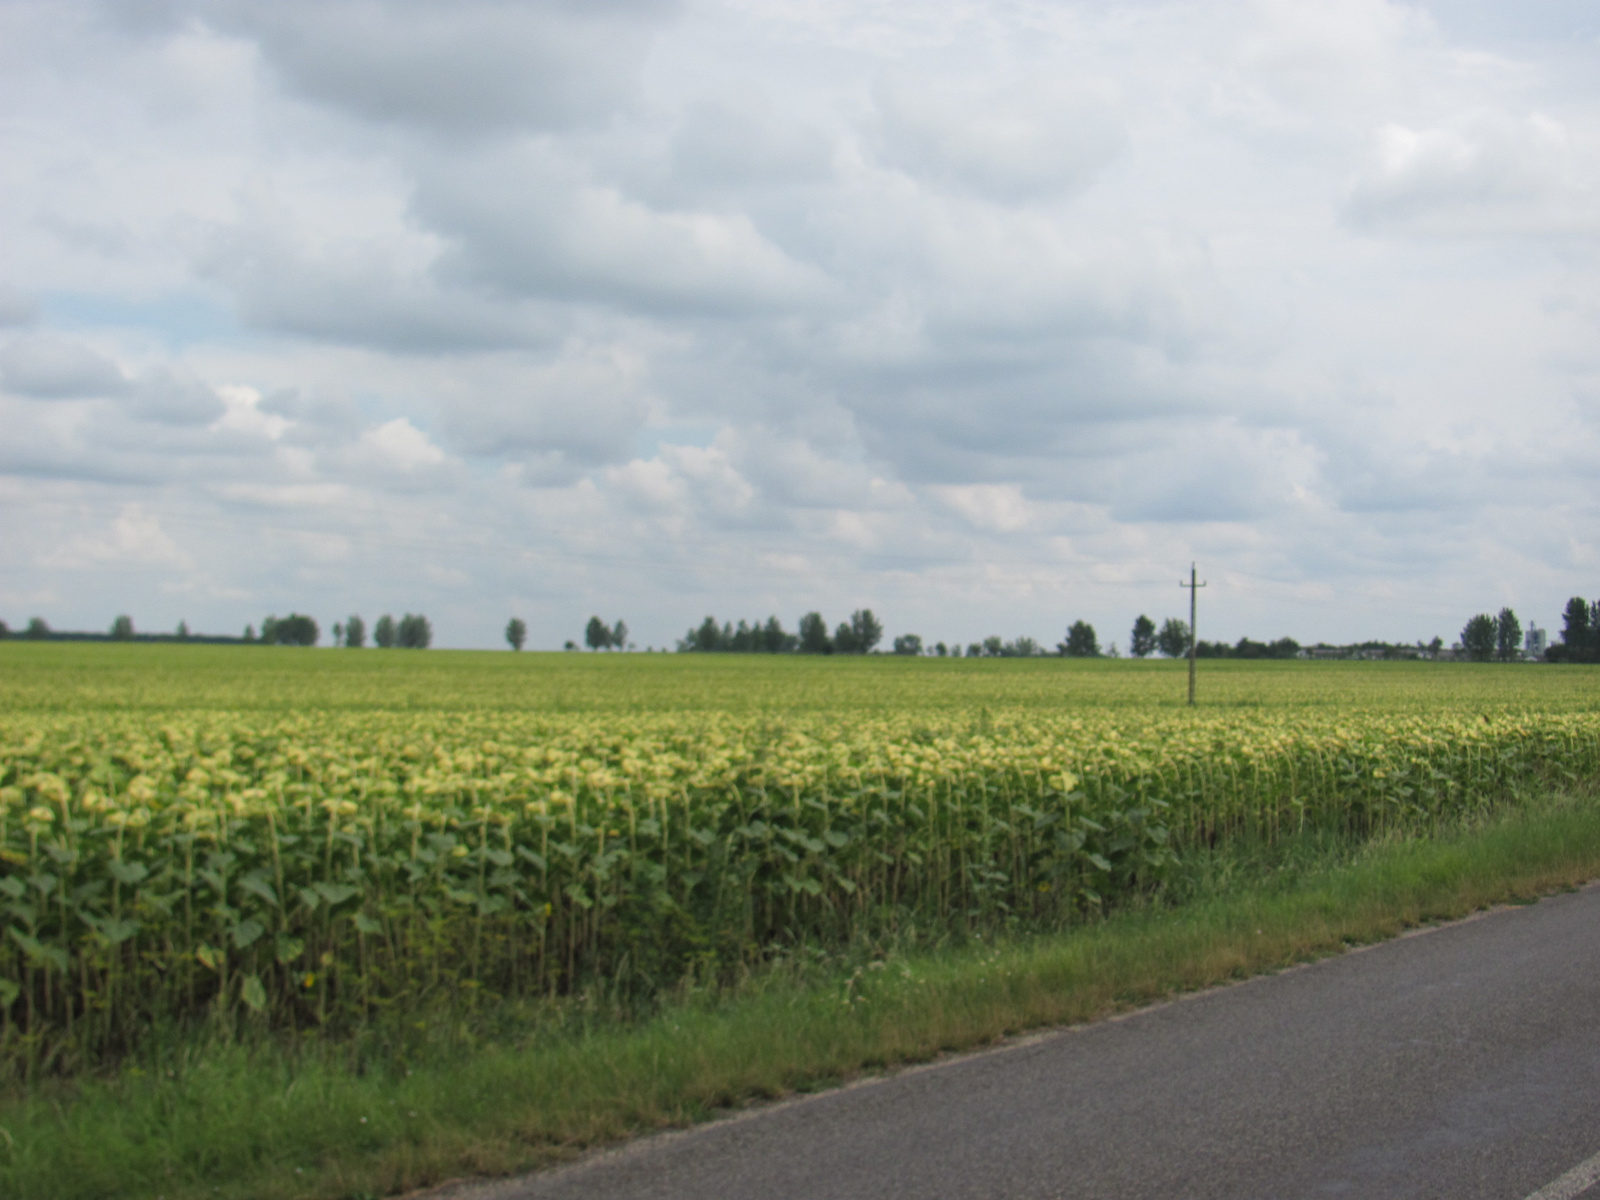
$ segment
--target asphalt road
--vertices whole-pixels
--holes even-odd
[[[1460,1200],[1563,1200],[1580,1194],[1600,1200],[1600,1160],[1582,1168],[1600,1149],[1600,888],[1488,915],[1112,1020],[781,1105],[688,1132],[653,1138],[564,1169],[471,1189],[474,1200],[749,1200],[753,1198],[985,1200],[1152,1200],[1340,1197]]]

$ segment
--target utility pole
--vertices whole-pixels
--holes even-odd
[[[1190,590],[1190,641],[1188,659],[1188,705],[1192,707],[1195,703],[1196,686],[1197,604],[1197,589],[1208,585],[1203,582],[1197,582],[1196,566],[1192,561],[1190,580],[1186,583],[1180,580],[1180,587]]]

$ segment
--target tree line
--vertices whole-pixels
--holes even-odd
[[[426,649],[431,646],[433,631],[429,619],[423,614],[406,613],[397,621],[391,614],[384,614],[374,622],[371,632],[373,644],[378,648]],[[264,644],[298,646],[315,646],[320,638],[320,627],[315,619],[304,614],[292,613],[285,617],[269,616],[263,620],[259,636],[247,625],[244,641]],[[368,631],[364,620],[359,614],[353,614],[341,622],[335,622],[331,628],[333,646],[358,649],[366,647]]]
[[[708,615],[698,627],[692,628],[677,643],[678,652],[798,654],[818,655],[871,653],[881,641],[884,631],[882,623],[870,609],[857,610],[830,633],[825,619],[816,611],[801,616],[796,632],[786,631],[777,615],[762,620],[718,623],[715,617]],[[896,640],[896,653],[907,653],[903,638]],[[921,652],[921,639],[908,634],[915,644],[914,654]]]
[[[1571,597],[1564,610],[1561,642],[1548,648],[1546,658],[1552,661],[1580,662],[1587,663],[1600,662],[1600,600],[1589,603],[1581,597]]]

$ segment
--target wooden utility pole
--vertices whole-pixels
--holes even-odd
[[[1208,585],[1197,581],[1196,565],[1192,562],[1190,580],[1186,583],[1180,580],[1180,587],[1189,589],[1191,594],[1190,619],[1190,641],[1188,659],[1188,705],[1192,707],[1195,703],[1196,685],[1197,606],[1196,602],[1198,589]]]

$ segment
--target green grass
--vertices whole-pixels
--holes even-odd
[[[25,1200],[100,1197],[345,1197],[386,1194],[462,1175],[509,1172],[549,1163],[635,1133],[702,1120],[724,1107],[813,1088],[1038,1028],[1076,1022],[1394,935],[1406,928],[1564,889],[1600,876],[1600,808],[1585,794],[1543,801],[1444,837],[1361,846],[1306,838],[1257,855],[1239,847],[1190,865],[1178,907],[1152,905],[1058,934],[903,955],[790,962],[721,997],[682,996],[651,1018],[631,1023],[574,1009],[525,1036],[482,1041],[487,1024],[443,1032],[434,1049],[404,1065],[364,1062],[347,1047],[313,1046],[296,1054],[277,1043],[187,1039],[105,1077],[44,1086],[0,1103],[0,1194]]]

